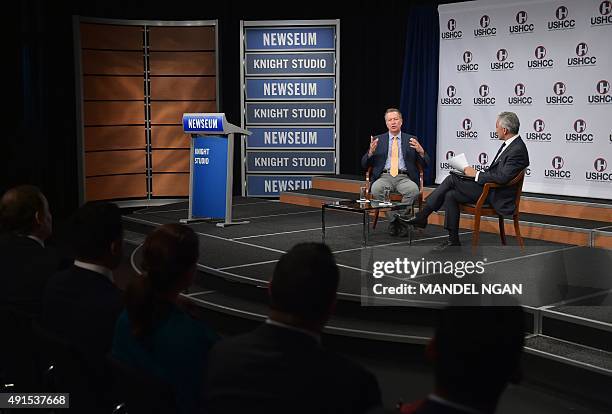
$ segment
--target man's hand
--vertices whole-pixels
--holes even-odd
[[[425,152],[423,148],[417,140],[418,139],[412,138],[411,138],[409,142],[411,148],[414,148],[418,154],[422,157],[423,157]]]
[[[368,157],[371,157],[374,153],[377,147],[378,143],[378,138],[373,138],[375,137],[371,136],[370,145],[368,152]]]
[[[467,176],[471,177],[475,177],[476,175],[476,171],[472,166],[468,166],[464,168],[464,174]]]

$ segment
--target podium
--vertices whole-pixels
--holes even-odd
[[[234,134],[250,135],[250,132],[228,122],[224,113],[184,113],[183,118],[183,131],[191,135],[190,158],[189,209],[188,218],[180,220],[181,224],[201,221],[220,220],[216,225],[220,227],[248,223],[248,221],[232,221],[232,197]]]

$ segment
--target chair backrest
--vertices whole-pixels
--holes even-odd
[[[49,392],[70,392],[70,408],[92,412],[108,411],[103,407],[108,403],[106,396],[109,387],[102,371],[103,363],[103,357],[98,361],[87,355],[75,345],[65,340],[35,321],[32,325],[33,336],[37,347],[38,362],[41,368],[45,368],[47,373],[46,384]]]
[[[125,403],[127,410],[130,414],[151,413],[158,413],[171,414],[177,412],[175,394],[171,385],[143,370],[132,366],[124,362],[119,360],[111,355],[107,355],[106,359],[113,373],[113,386],[115,398],[118,402]]]
[[[508,187],[515,186],[517,187],[515,202],[515,211],[519,211],[520,202],[522,191],[522,187],[523,185],[526,168],[525,168],[510,181],[507,185]]]

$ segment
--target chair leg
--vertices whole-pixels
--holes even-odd
[[[373,231],[376,227],[379,216],[379,209],[376,209],[374,213],[374,219],[372,227]],[[370,213],[365,213],[368,214]]]
[[[474,247],[478,246],[479,238],[480,226],[480,222],[481,216],[480,211],[476,211],[474,217],[474,227],[472,241],[472,246]]]
[[[502,244],[502,245],[506,245],[507,244],[506,240],[505,229],[504,220],[503,216],[499,215],[498,216],[499,226],[500,236]]]
[[[514,227],[515,231],[515,235],[517,239],[519,245],[522,250],[524,247],[524,242],[520,233],[519,217],[517,213],[516,215],[513,216]]]

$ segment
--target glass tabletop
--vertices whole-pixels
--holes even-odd
[[[381,209],[387,209],[394,210],[404,208],[409,206],[409,203],[393,202],[386,204],[379,200],[369,200],[366,202],[361,202],[358,200],[343,200],[330,203],[323,204],[326,208],[341,209],[356,211],[372,210]]]

